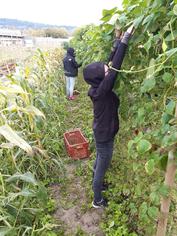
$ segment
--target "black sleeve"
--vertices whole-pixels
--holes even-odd
[[[127,44],[126,44],[122,42],[120,42],[120,44],[116,51],[112,61],[112,67],[118,70],[120,69],[124,58],[127,47]]]
[[[79,68],[82,64],[78,64],[73,56],[72,61],[72,62],[75,68]]]
[[[109,92],[113,89],[114,83],[117,76],[118,72],[112,69],[109,69],[108,73],[100,84],[96,92],[96,93],[98,97],[106,95]],[[120,42],[119,46],[116,51],[113,57],[112,63],[112,67],[113,67],[118,70],[120,69],[124,58],[127,46],[127,45],[121,42]]]
[[[115,54],[115,53],[119,46],[121,41],[120,39],[116,39],[114,42],[110,55],[108,59],[108,63],[111,62]]]

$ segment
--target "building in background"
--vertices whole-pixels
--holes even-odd
[[[23,46],[24,44],[24,36],[20,30],[11,30],[13,29],[0,28],[0,46],[11,46],[11,45],[15,46],[19,45],[17,46]]]
[[[0,28],[0,47],[22,46],[27,48],[40,47],[45,48],[45,47],[49,48],[52,47],[56,47],[61,46],[62,43],[67,42],[72,38],[60,38],[44,37],[40,37],[26,36],[19,30],[3,28]]]

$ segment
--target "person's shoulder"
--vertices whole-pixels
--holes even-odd
[[[95,88],[91,86],[88,91],[88,96],[90,96],[94,101],[99,99],[99,97],[97,93],[97,89],[99,88]]]
[[[72,56],[67,56],[66,55],[65,60],[70,61],[74,60],[73,59]]]

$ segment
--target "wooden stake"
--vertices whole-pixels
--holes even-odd
[[[156,236],[165,236],[166,234],[167,223],[169,211],[170,204],[171,200],[170,196],[162,198],[161,207],[160,218],[159,216],[157,231]],[[165,185],[170,189],[174,186],[176,170],[177,167],[176,162],[174,155],[174,150],[170,150],[168,154],[168,160],[165,177]],[[177,117],[177,104],[176,106],[175,117]]]

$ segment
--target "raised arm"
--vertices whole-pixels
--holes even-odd
[[[133,26],[132,26],[128,28],[128,29],[124,34],[118,47],[117,50],[116,50],[112,60],[112,67],[118,70],[120,69],[123,61],[128,43],[129,40],[133,32]],[[112,90],[117,76],[118,72],[113,69],[110,68],[108,71],[109,72],[105,74],[105,78],[103,80],[100,84],[97,90],[97,95],[100,96],[104,96],[104,95]]]
[[[77,68],[81,67],[82,63],[80,63],[78,64],[73,56],[72,62],[75,68]]]
[[[116,51],[118,48],[120,44],[121,40],[122,33],[119,29],[115,29],[115,37],[113,45],[111,49],[111,52],[109,57],[108,58],[108,64],[110,64],[111,63]]]

